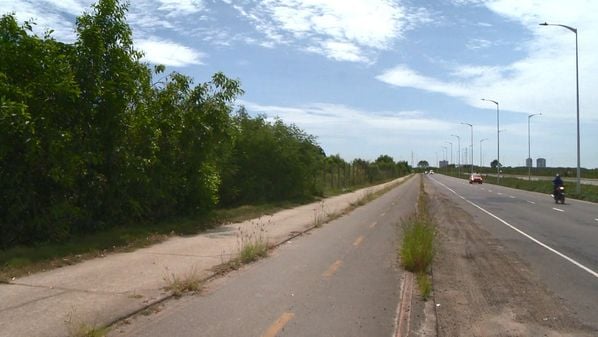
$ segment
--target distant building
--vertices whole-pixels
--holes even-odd
[[[531,158],[527,158],[526,161],[526,167],[531,168],[529,167],[533,167],[533,159]]]
[[[546,168],[546,159],[544,158],[538,158],[537,161],[537,168]]]
[[[439,162],[439,168],[444,168],[448,166],[448,161],[446,160],[442,160],[440,161]]]

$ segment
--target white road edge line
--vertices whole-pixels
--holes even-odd
[[[562,212],[566,212],[564,210],[557,208],[553,208],[555,207],[551,208],[556,211]]]
[[[528,203],[533,204],[537,204],[535,202],[527,200]]]
[[[594,271],[571,258],[564,254],[558,251],[538,240],[502,219],[478,205],[474,203],[459,195],[458,193],[436,179],[432,179],[439,184],[443,186],[454,194],[458,196],[465,201],[475,207],[504,224],[525,237],[529,239],[533,242],[548,250],[561,257],[595,277],[598,278],[598,272]]]

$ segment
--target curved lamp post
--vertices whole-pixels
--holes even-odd
[[[531,117],[538,115],[542,115],[542,113],[538,113],[534,114],[529,114],[528,117],[528,159],[530,159],[530,164],[528,167],[528,181],[531,181],[531,168],[533,165],[533,160],[531,160],[531,144],[530,127],[530,123]]]
[[[482,142],[488,140],[488,138],[485,138],[480,140],[480,171],[482,167]]]
[[[576,193],[579,194],[581,193],[580,180],[580,136],[579,113],[579,81],[578,58],[578,33],[577,29],[566,25],[558,24],[550,24],[546,22],[538,24],[544,26],[557,26],[562,27],[574,33],[575,33],[576,60],[576,89],[577,111],[577,165],[576,188]]]
[[[454,137],[456,137],[458,141],[458,175],[460,176],[461,165],[460,156],[461,155],[460,152],[461,151],[460,146],[460,136],[452,134],[451,136]]]
[[[460,122],[462,123],[460,124],[467,125],[471,128],[471,151],[470,149],[471,156],[471,174],[473,174],[473,125],[469,123]]]
[[[497,101],[483,98],[480,100],[491,102],[495,104],[496,104],[497,112],[497,184],[501,183],[500,182],[500,144],[499,115],[499,102]]]
[[[452,161],[453,163],[453,143],[449,141],[446,141],[444,142],[450,144],[450,159],[449,166]]]

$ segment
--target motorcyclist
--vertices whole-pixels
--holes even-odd
[[[553,185],[553,195],[557,195],[557,189],[562,186],[564,185],[563,181],[560,176],[558,172],[555,177],[552,181]]]

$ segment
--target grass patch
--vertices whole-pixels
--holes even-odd
[[[65,322],[67,329],[67,337],[104,337],[108,334],[109,330],[107,327],[98,327],[94,324],[89,324],[81,321],[75,318],[74,317],[73,313],[69,313]]]
[[[419,290],[422,297],[425,302],[430,297],[432,289],[432,283],[427,273],[418,273],[417,276],[417,281]]]
[[[263,223],[258,222],[253,224],[253,230],[246,230],[240,229],[237,238],[239,246],[238,261],[241,264],[247,264],[267,256],[268,250],[268,244],[266,239],[264,236],[265,232]]]
[[[416,274],[418,286],[421,294],[425,301],[429,298],[432,288],[432,283],[428,274],[430,268],[433,261],[434,251],[435,227],[427,214],[426,195],[424,190],[423,179],[420,178],[420,193],[418,198],[416,214],[407,219],[402,222],[402,243],[399,250],[400,265],[406,270]]]
[[[93,327],[86,324],[82,324],[78,326],[69,331],[69,333],[68,337],[104,337],[108,334],[108,330],[107,328],[103,328]]]
[[[183,275],[177,275],[172,273],[164,277],[165,282],[166,280],[166,285],[164,289],[171,292],[175,297],[180,297],[187,293],[198,293],[202,290],[204,281],[199,272],[194,268],[187,273]]]
[[[407,270],[414,273],[426,272],[431,264],[433,259],[434,251],[433,247],[434,235],[434,227],[424,219],[416,217],[412,217],[403,222],[403,239],[400,251],[400,259],[402,267]]]
[[[326,222],[327,218],[327,214],[325,210],[325,205],[324,201],[319,202],[319,207],[315,208],[314,211],[314,216],[313,227],[319,228],[320,227]]]
[[[239,254],[239,258],[241,263],[245,264],[253,262],[259,259],[267,256],[268,246],[266,242],[260,241],[250,243],[246,244],[241,250]]]

